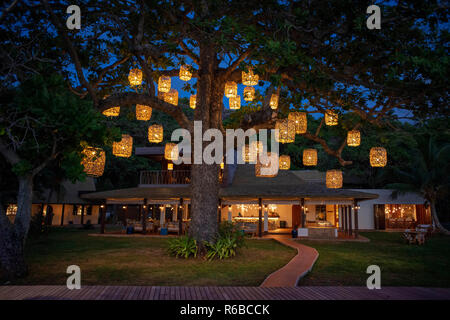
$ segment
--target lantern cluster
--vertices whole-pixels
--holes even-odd
[[[325,124],[329,126],[333,126],[338,124],[338,114],[332,110],[327,110],[324,115],[325,119]]]
[[[290,156],[288,155],[281,155],[279,159],[279,169],[282,170],[289,170],[290,168]]]
[[[229,109],[236,110],[236,109],[240,109],[241,105],[241,100],[239,95],[237,95],[237,96],[229,98]]]
[[[303,152],[303,165],[308,166],[316,166],[317,164],[317,150],[315,149],[305,149]]]
[[[351,147],[356,147],[360,145],[361,140],[361,136],[360,131],[356,130],[352,130],[348,132],[347,137],[347,145]]]
[[[134,68],[130,70],[128,77],[129,82],[131,86],[139,86],[142,82],[143,75],[141,70],[136,68]]]
[[[184,81],[188,81],[191,80],[192,76],[192,74],[190,70],[190,66],[188,65],[182,65],[180,68],[179,76],[180,80]]]
[[[382,167],[386,166],[387,162],[387,152],[385,148],[381,147],[372,147],[370,151],[370,165],[373,167]]]
[[[297,134],[301,134],[306,133],[307,129],[307,114],[304,112],[290,112],[288,116],[288,119],[294,121],[295,125],[295,133]]]
[[[191,109],[195,109],[196,107],[196,94],[194,94],[190,96],[190,107]]]
[[[275,140],[284,144],[285,143],[291,143],[295,141],[295,137],[296,129],[295,122],[292,120],[287,119],[283,119],[281,120],[277,120],[276,124],[275,125],[275,129],[278,129],[275,134]]]
[[[164,156],[166,160],[169,160],[174,161],[178,159],[179,154],[178,145],[174,143],[166,143],[165,147]]]
[[[343,175],[341,170],[328,170],[326,173],[326,184],[327,188],[342,188],[343,182]]]
[[[139,120],[146,121],[150,120],[152,113],[152,108],[148,106],[144,105],[137,104],[136,107],[136,119]]]
[[[132,155],[133,139],[130,135],[123,134],[122,136],[122,140],[119,142],[114,142],[113,145],[113,153],[115,156],[122,157],[129,157]]]
[[[105,165],[105,152],[99,148],[87,147],[82,151],[83,159],[81,163],[84,167],[84,171],[88,176],[97,177],[102,176],[104,171]]]
[[[166,93],[170,91],[171,87],[171,78],[168,76],[160,76],[158,82],[158,91],[161,92]]]
[[[257,157],[257,161],[255,165],[255,175],[258,177],[275,177],[278,173],[279,166],[278,161],[278,154],[271,152],[267,152],[267,156],[266,159],[261,159],[260,155]]]
[[[162,125],[154,124],[148,128],[148,139],[150,143],[158,143],[162,142],[163,138],[163,127]]]

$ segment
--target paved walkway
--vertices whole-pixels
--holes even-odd
[[[304,245],[292,240],[289,235],[269,235],[267,236],[287,246],[297,249],[298,254],[286,265],[268,276],[261,285],[261,287],[293,287],[297,286],[298,281],[311,270],[319,255],[316,249]]]
[[[243,287],[166,287],[144,286],[85,286],[78,290],[69,290],[64,286],[1,286],[0,291],[0,300],[422,300],[426,299],[441,300],[450,300],[450,288],[397,287],[385,287],[379,290],[369,290],[364,287],[301,287],[279,288]]]

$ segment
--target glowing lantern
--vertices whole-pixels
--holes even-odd
[[[360,145],[361,137],[360,131],[356,130],[352,130],[348,132],[347,139],[347,145],[352,147],[356,147]]]
[[[190,97],[190,107],[191,109],[195,109],[196,107],[196,94],[192,95]]]
[[[333,126],[338,124],[338,114],[332,110],[327,110],[325,113],[325,124],[329,126]]]
[[[112,107],[107,109],[102,112],[103,115],[110,117],[115,117],[119,116],[120,112],[120,106],[116,107]]]
[[[284,170],[289,170],[290,168],[290,156],[288,155],[281,155],[279,159],[279,169]]]
[[[136,107],[136,119],[139,120],[147,121],[150,120],[152,113],[152,108],[150,107],[145,105],[141,105],[137,104]]]
[[[122,157],[130,157],[132,153],[133,139],[130,135],[123,134],[122,136],[122,140],[119,142],[114,142],[113,145],[113,153],[115,156]]]
[[[303,112],[292,112],[288,114],[288,119],[294,121],[295,123],[295,131],[297,134],[301,134],[306,133],[307,129],[307,114]]]
[[[224,162],[221,162],[220,166],[220,170],[221,168],[223,171],[224,167]]]
[[[326,173],[326,184],[327,188],[342,188],[343,182],[343,175],[341,170],[328,170]]]
[[[232,81],[227,81],[225,85],[225,96],[229,98],[236,97],[237,95],[237,85],[236,83]]]
[[[99,148],[87,147],[82,151],[83,159],[81,163],[84,167],[84,171],[88,176],[97,177],[103,175],[105,164],[105,152]]]
[[[268,152],[267,155],[266,159],[262,159],[258,155],[257,161],[255,165],[255,175],[258,177],[275,177],[277,174],[279,169],[278,160],[278,154],[272,152]],[[260,161],[262,160],[263,162]]]
[[[190,70],[190,66],[186,65],[183,65],[180,67],[179,78],[184,81],[188,81],[191,80],[192,74]]]
[[[142,82],[143,75],[141,70],[136,68],[130,70],[128,77],[129,82],[131,86],[137,86],[141,84]]]
[[[245,102],[246,101],[253,101],[253,100],[255,97],[255,88],[251,87],[245,87],[244,90],[243,94]]]
[[[278,107],[279,98],[278,94],[272,94],[270,101],[270,103],[269,103],[271,108],[273,109],[277,109]]]
[[[237,97],[233,97],[229,98],[229,108],[234,110],[239,109],[240,109],[241,105],[241,103],[240,96],[235,96]]]
[[[317,150],[315,149],[305,149],[303,152],[303,165],[308,166],[313,166],[317,165]]]
[[[387,162],[387,152],[385,148],[381,147],[372,147],[370,151],[370,165],[373,167],[382,167],[386,166]]]
[[[165,93],[169,92],[171,87],[171,78],[168,76],[160,76],[158,82],[158,91]]]
[[[168,163],[167,168],[167,170],[172,171],[173,169],[173,163]]]
[[[162,142],[163,138],[163,127],[162,125],[154,124],[148,128],[148,139],[150,143],[157,143]]]
[[[254,74],[252,69],[248,69],[250,70],[248,72],[242,71],[242,84],[246,86],[253,86],[257,85],[259,80],[259,76],[255,74]]]
[[[263,142],[261,141],[256,141],[258,140],[254,141],[250,144],[252,152],[253,152],[257,155],[259,155],[263,150]]]
[[[242,158],[244,162],[248,162],[253,163],[255,162],[257,157],[257,153],[247,144],[242,146]]]
[[[278,129],[278,133],[276,130],[275,136],[275,140],[282,143],[291,143],[295,141],[295,123],[293,120],[285,119],[281,119],[283,120],[278,120],[275,125],[275,129]]]
[[[175,89],[170,89],[170,91],[164,94],[164,101],[173,105],[177,106],[178,104],[178,91]]]
[[[173,161],[177,160],[179,155],[178,145],[174,143],[167,143],[166,142],[164,155],[165,159]]]

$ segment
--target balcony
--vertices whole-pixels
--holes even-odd
[[[140,185],[181,185],[185,185],[189,184],[191,179],[191,175],[189,170],[153,170],[149,171],[140,171]]]

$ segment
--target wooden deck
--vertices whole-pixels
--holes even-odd
[[[0,300],[450,300],[450,288],[399,287],[386,287],[379,290],[369,290],[364,287],[329,287],[325,286],[307,287],[283,288],[241,287],[167,287],[145,286],[85,286],[78,290],[69,290],[64,286],[1,286],[0,291]]]

